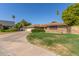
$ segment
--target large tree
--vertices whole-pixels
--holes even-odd
[[[23,19],[20,21],[20,22],[22,26],[27,26],[31,24],[31,23],[28,22]]]
[[[74,4],[70,5],[67,9],[64,10],[62,14],[62,18],[65,24],[69,25],[67,26],[69,27],[67,27],[69,34],[71,30],[71,26],[78,25],[79,25],[79,4]]]
[[[19,29],[19,28],[30,25],[32,24],[28,22],[23,19],[21,21],[17,23],[15,27]]]

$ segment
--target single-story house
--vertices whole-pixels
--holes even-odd
[[[51,22],[53,23],[43,24],[33,24],[27,27],[27,31],[30,31],[35,28],[41,28],[45,30],[47,32],[57,32],[66,33],[67,30],[65,29],[67,28],[66,24],[62,23],[60,23],[54,22],[56,23]]]
[[[0,29],[4,29],[3,28],[7,29],[13,27],[15,25],[14,21],[12,21],[0,20]]]
[[[53,22],[52,23],[44,24],[33,24],[29,26],[26,27],[26,31],[32,32],[31,31],[32,29],[37,28],[41,28],[45,30],[46,32],[50,32],[53,33],[51,32],[60,33],[68,33],[68,27],[65,23],[61,23]],[[71,33],[74,34],[79,34],[79,26],[71,26]]]

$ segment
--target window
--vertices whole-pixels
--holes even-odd
[[[56,30],[57,30],[58,26],[49,26],[49,28]]]

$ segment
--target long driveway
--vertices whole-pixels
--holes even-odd
[[[17,32],[15,33],[11,33],[3,35],[0,35],[0,56],[55,56],[56,54],[45,49],[40,47],[38,47],[29,43],[26,39],[26,37],[28,33],[24,32]]]

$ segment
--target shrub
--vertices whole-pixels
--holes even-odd
[[[10,28],[12,29],[8,29],[7,32],[14,32],[18,30],[15,28]]]
[[[0,32],[5,32],[5,30],[4,29],[0,29]]]
[[[44,29],[36,28],[31,31],[33,32],[45,32],[45,30]]]
[[[16,28],[12,28],[10,29],[0,29],[0,32],[14,32],[18,30]]]

